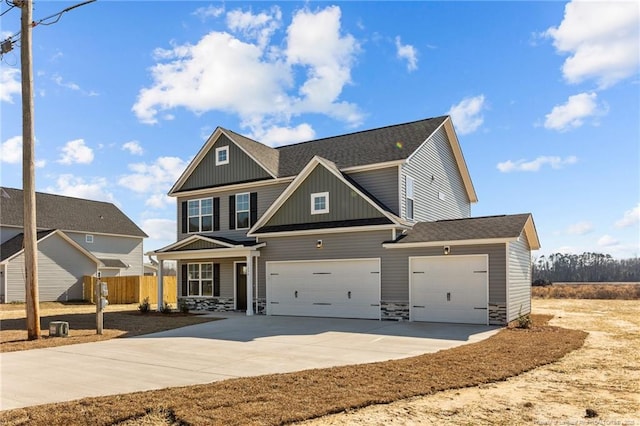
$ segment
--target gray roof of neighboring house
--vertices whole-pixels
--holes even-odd
[[[3,261],[8,258],[12,256],[20,251],[24,248],[24,234],[20,233],[0,245],[0,261]],[[55,231],[53,230],[48,230],[37,232],[36,237],[37,242],[38,241]]]
[[[417,243],[447,241],[488,239],[515,238],[519,237],[531,215],[527,214],[504,215],[448,220],[443,220],[432,222],[420,222],[415,224],[412,229],[394,242],[399,245],[411,243]]]
[[[252,155],[277,177],[285,177],[297,175],[314,156],[319,156],[333,162],[341,169],[349,167],[387,162],[406,159],[446,120],[447,116],[432,118],[374,129],[273,148],[252,140],[227,129],[223,129],[244,149]]]
[[[36,220],[38,229],[60,229],[64,231],[75,231],[89,233],[99,233],[140,237],[144,238],[148,236],[116,206],[111,203],[36,192],[36,201],[37,211]],[[3,187],[0,199],[0,225],[23,227],[23,190]]]

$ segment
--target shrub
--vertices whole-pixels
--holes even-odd
[[[522,306],[520,306],[520,308],[517,320],[517,328],[524,329],[528,329],[532,326],[532,321],[529,314],[522,314]]]
[[[161,311],[164,314],[170,314],[172,311],[172,306],[166,301],[165,300],[162,306]]]
[[[184,300],[180,300],[179,305],[179,309],[181,313],[185,314],[189,313],[189,307],[188,303]]]
[[[145,314],[149,313],[151,310],[151,305],[149,301],[149,297],[146,297],[141,304],[140,303],[138,308],[140,312],[140,313]]]

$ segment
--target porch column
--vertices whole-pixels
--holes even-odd
[[[157,308],[157,312],[161,312],[164,300],[163,299],[163,268],[164,260],[160,259],[159,260],[157,276],[157,301],[158,299]]]
[[[247,304],[246,315],[249,316],[254,315],[253,304],[253,258],[254,258],[252,254],[248,254],[246,258],[247,272],[246,287],[247,287],[246,291],[247,297]]]

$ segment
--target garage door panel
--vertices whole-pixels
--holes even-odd
[[[487,296],[488,280],[487,257],[483,255],[476,256],[457,256],[414,258],[410,259],[411,293],[411,319],[417,321],[473,323],[487,324]]]
[[[340,260],[285,262],[267,263],[267,314],[275,315],[364,318],[380,319],[379,299],[380,289],[379,259],[358,259],[356,260]]]

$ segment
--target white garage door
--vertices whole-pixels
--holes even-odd
[[[380,319],[380,263],[379,259],[350,259],[341,260],[266,262],[267,284],[267,315],[278,315]]]
[[[412,321],[446,322],[457,323],[488,324],[488,255],[474,255],[472,256],[447,256],[410,258],[410,316]]]

